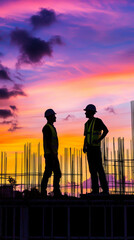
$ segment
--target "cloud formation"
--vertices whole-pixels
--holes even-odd
[[[6,109],[0,109],[0,118],[5,118],[3,119],[8,118],[13,116],[13,114],[10,110]]]
[[[12,97],[17,97],[19,95],[24,96],[28,96],[26,94],[22,89],[22,85],[18,84],[15,84],[12,90],[11,91],[6,88],[7,87],[0,88],[0,99],[8,99]]]
[[[11,124],[13,122],[11,121],[3,120],[5,121],[0,122],[1,125],[5,124],[6,125]]]
[[[17,130],[23,128],[18,126],[18,122],[16,121],[12,121],[11,127],[7,130],[10,132],[13,132]]]
[[[67,121],[75,117],[73,116],[75,115],[69,115],[71,114],[67,115],[68,116],[64,118],[64,121]]]
[[[50,43],[35,37],[30,36],[28,32],[25,30],[15,29],[17,30],[12,31],[11,36],[11,38],[12,42],[19,46],[20,50],[20,55],[18,60],[18,64],[20,65],[23,63],[37,63],[41,61],[42,57],[47,56],[51,56],[52,52],[52,48],[50,44]]]
[[[0,82],[2,80],[6,81],[4,80],[8,81],[12,81],[12,80],[9,75],[10,75],[8,68],[4,67],[1,63],[0,66]]]
[[[49,26],[55,22],[56,22],[56,15],[54,11],[53,10],[49,10],[45,8],[42,8],[40,12],[38,14],[34,15],[30,18],[30,21],[33,26],[35,29],[43,27]]]
[[[105,112],[106,111],[110,113],[116,114],[116,113],[113,107],[109,107],[105,108]]]
[[[23,128],[19,126],[18,125],[18,121],[16,119],[17,115],[14,113],[18,110],[17,107],[14,105],[10,105],[9,108],[10,106],[11,110],[7,109],[0,109],[0,118],[3,118],[4,119],[1,123],[0,121],[0,125],[10,125],[10,126],[8,130],[9,132],[13,132],[17,130]],[[11,116],[12,120],[5,120],[5,119],[10,118]]]
[[[20,51],[20,55],[18,59],[18,63],[17,65],[19,66],[23,63],[33,64],[38,63],[41,61],[44,56],[48,56],[50,57],[52,56],[53,48],[52,50],[53,44],[57,44],[62,45],[63,43],[60,37],[61,36],[56,36],[50,39],[50,41],[41,40],[40,38],[34,37],[29,34],[26,30],[18,29],[16,29],[11,32],[11,40],[14,44],[18,46]]]
[[[17,111],[18,110],[16,106],[14,105],[10,105],[10,107],[13,111]]]
[[[55,35],[57,36],[53,36],[50,40],[50,42],[49,40],[50,44],[54,45],[55,44],[60,45],[64,45],[64,43],[59,35]]]

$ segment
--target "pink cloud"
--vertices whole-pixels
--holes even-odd
[[[116,2],[111,0],[112,1],[100,1],[95,1],[93,0],[89,2],[79,0],[71,1],[60,0],[56,2],[54,1],[56,0],[46,0],[45,2],[41,0],[36,1],[30,0],[29,0],[24,4],[23,0],[14,1],[16,0],[12,1],[6,1],[2,4],[1,5],[1,17],[12,16],[14,15],[19,16],[19,14],[21,14],[25,13],[25,15],[31,12],[32,11],[36,12],[39,8],[43,7],[44,8],[54,9],[59,12],[65,13],[70,12],[78,12],[89,13],[96,12],[111,13],[112,9],[111,4],[115,5]],[[122,0],[121,3],[123,4]]]

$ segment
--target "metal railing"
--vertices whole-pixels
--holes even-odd
[[[111,240],[116,239],[120,239],[125,240],[134,239],[133,223],[134,207],[134,200],[130,199],[122,199],[119,195],[119,198],[114,199],[93,199],[83,200],[79,199],[73,200],[38,200],[24,201],[20,200],[16,202],[15,200],[8,202],[0,202],[0,240],[10,239],[15,240],[19,239],[21,240],[54,239],[100,239]]]

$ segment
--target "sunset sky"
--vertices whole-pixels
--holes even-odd
[[[62,146],[73,146],[81,144],[83,139],[84,124],[86,120],[83,109],[90,103],[95,104],[98,112],[95,116],[102,119],[109,129],[108,137],[120,137],[124,136],[127,140],[131,138],[131,116],[130,101],[134,100],[134,1],[130,0],[73,0],[57,0],[1,0],[0,3],[0,105],[0,151],[6,147],[6,151],[22,143],[42,140],[42,128],[46,121],[44,118],[44,111],[48,108],[53,108],[57,114],[57,122],[55,123]]]

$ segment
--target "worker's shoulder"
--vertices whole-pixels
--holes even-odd
[[[89,122],[89,118],[85,123],[84,125],[87,125]]]
[[[42,127],[42,132],[44,132],[49,131],[50,127],[48,124],[45,124],[43,128]]]
[[[103,122],[102,119],[95,117],[95,120],[98,122]]]
[[[107,128],[103,121],[101,120],[103,119],[97,118],[96,119],[96,124],[95,124],[97,128],[101,128],[99,129],[103,130]]]
[[[97,123],[101,123],[103,121],[99,118],[94,117],[94,118]],[[89,118],[85,123],[85,125],[89,125],[89,123],[93,120],[89,120]]]
[[[105,127],[104,126],[104,123],[103,123],[102,119],[98,118],[95,118],[95,123],[96,127],[101,128]]]

